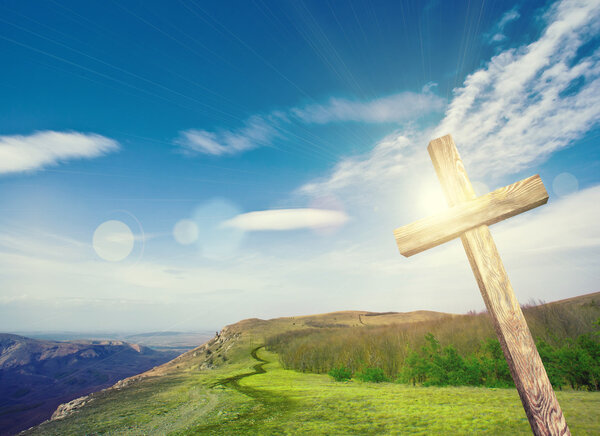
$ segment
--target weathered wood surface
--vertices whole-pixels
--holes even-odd
[[[456,238],[465,232],[481,225],[491,225],[508,218],[547,203],[548,195],[539,175],[535,175],[477,198],[459,203],[443,212],[427,218],[419,220],[394,231],[397,244],[401,254],[408,257]]]
[[[487,225],[482,225],[462,233],[461,239],[488,311],[491,316],[506,359],[532,429],[534,435],[571,435],[521,310]],[[475,194],[451,136],[448,135],[430,142],[428,150],[450,207],[475,199]]]

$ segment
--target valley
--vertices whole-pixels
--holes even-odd
[[[142,345],[116,340],[86,340],[58,341],[34,339],[12,334],[0,334],[0,435],[9,435],[28,428],[50,418],[57,406],[81,396],[110,386],[122,379],[144,371],[170,360],[180,353],[176,351],[158,351]]]

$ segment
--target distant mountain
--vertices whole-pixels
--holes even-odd
[[[191,332],[169,331],[146,332],[142,333],[112,332],[108,331],[104,332],[86,332],[56,331],[52,332],[28,331],[12,332],[18,335],[36,339],[54,341],[100,340],[111,340],[128,342],[146,346],[156,350],[177,352],[180,354],[192,349],[205,342],[214,336],[214,330],[206,330]]]
[[[186,332],[164,331],[154,332],[130,335],[123,337],[126,341],[150,347],[156,350],[165,351],[172,351],[181,354],[196,347],[212,338],[215,332]]]
[[[37,424],[49,418],[58,405],[78,397],[107,387],[122,379],[147,370],[170,360],[180,354],[174,351],[157,351],[142,345],[113,340],[81,340],[61,342],[34,339],[12,334],[0,334],[0,435],[10,435]]]

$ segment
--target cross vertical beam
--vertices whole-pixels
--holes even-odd
[[[542,362],[491,235],[488,226],[482,220],[480,225],[476,225],[463,232],[460,237],[488,311],[491,317],[505,357],[534,435],[571,435],[545,370]],[[448,203],[451,208],[466,203],[475,205],[476,196],[452,138],[448,135],[429,142],[428,150]],[[525,207],[515,204],[514,208],[523,211],[544,203],[547,198],[544,188],[545,200],[538,193],[535,199],[530,199],[530,206]],[[402,253],[401,240],[410,225],[395,231]],[[491,203],[490,208],[498,207]]]

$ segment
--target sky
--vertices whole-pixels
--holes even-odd
[[[456,240],[406,259],[398,253],[392,230],[447,208],[426,148],[430,139],[452,134],[478,196],[539,173],[550,197],[548,204],[490,227],[519,302],[553,301],[600,290],[600,2],[582,0],[489,2],[401,1],[266,1],[37,1],[0,0],[0,297],[0,331],[143,331],[216,329],[245,318],[268,318],[348,310],[391,311],[431,310],[458,313],[485,308],[460,241]]]

